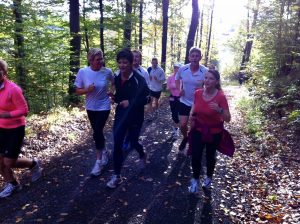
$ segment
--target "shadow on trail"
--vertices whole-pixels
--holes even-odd
[[[113,190],[106,188],[106,184],[113,172],[112,159],[105,170],[99,177],[93,178],[89,177],[91,167],[94,163],[95,153],[92,149],[92,141],[88,140],[86,144],[75,147],[59,157],[53,159],[44,166],[45,176],[35,184],[25,185],[23,190],[4,200],[0,200],[0,223],[13,223],[17,222],[28,223],[53,223],[57,222],[68,223],[167,223],[182,223],[186,224],[199,223],[213,223],[213,207],[211,201],[211,192],[200,192],[199,196],[189,194],[187,190],[189,183],[191,171],[190,166],[190,158],[182,155],[177,155],[178,142],[170,137],[171,121],[162,116],[154,122],[144,128],[141,138],[147,152],[149,162],[144,170],[138,169],[138,153],[133,150],[129,152],[122,171],[122,175],[125,179],[122,185]],[[112,136],[108,132],[107,139],[107,148],[113,149]]]

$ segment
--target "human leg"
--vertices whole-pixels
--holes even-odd
[[[221,134],[214,134],[213,137],[213,142],[206,145],[206,156],[207,176],[210,178],[212,178],[214,172],[216,161],[216,153],[217,147],[219,144],[221,140]]]
[[[192,147],[192,164],[193,178],[191,179],[189,188],[188,188],[190,193],[197,193],[199,189],[200,182],[199,180],[201,168],[202,155],[204,147],[204,145],[201,141],[201,133],[197,131],[193,131],[191,137],[191,146],[189,147]]]

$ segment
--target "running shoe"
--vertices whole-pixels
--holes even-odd
[[[107,182],[107,187],[114,189],[115,188],[123,182],[122,178],[120,176],[118,177],[117,175],[113,175],[110,180],[111,181]]]
[[[98,176],[101,174],[101,170],[102,172],[104,165],[103,167],[102,160],[96,160],[95,164],[90,174],[92,176]]]
[[[188,188],[189,192],[192,193],[197,193],[199,189],[199,180],[194,179],[193,177],[190,182],[190,186]]]
[[[11,195],[12,193],[21,189],[21,187],[18,183],[18,185],[14,185],[10,183],[7,183],[4,187],[1,193],[0,194],[0,198],[5,198]]]
[[[40,166],[40,162],[38,160],[34,159],[34,160],[36,163],[36,165],[32,168],[30,170],[31,178],[31,182],[34,182],[38,180],[42,175],[42,168]]]
[[[187,137],[183,138],[183,139],[179,146],[179,151],[183,151],[185,148],[188,141],[188,138]]]
[[[101,162],[102,166],[104,166],[108,164],[109,156],[109,151],[108,150],[104,150],[102,153],[102,157]]]
[[[203,182],[202,185],[203,188],[210,188],[211,187],[212,179],[208,177],[206,177]]]

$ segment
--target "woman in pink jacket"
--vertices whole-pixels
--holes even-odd
[[[30,168],[32,183],[41,177],[41,169],[37,160],[32,160],[25,158],[18,158],[20,153],[25,133],[25,117],[28,112],[28,106],[22,92],[21,88],[7,78],[8,65],[5,61],[0,59],[0,173],[3,177],[6,184],[0,194],[0,198],[4,198],[10,196],[15,191],[21,188],[19,183],[14,175],[13,168]]]

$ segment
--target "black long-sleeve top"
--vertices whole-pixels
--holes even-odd
[[[144,107],[150,100],[150,91],[144,78],[135,71],[133,71],[133,75],[127,80],[123,84],[121,78],[121,74],[115,77],[115,92],[114,99],[117,104],[115,116],[115,122],[125,122],[128,124],[139,124],[143,122],[144,118]],[[124,100],[129,100],[129,107],[124,108],[118,104],[123,101]]]

